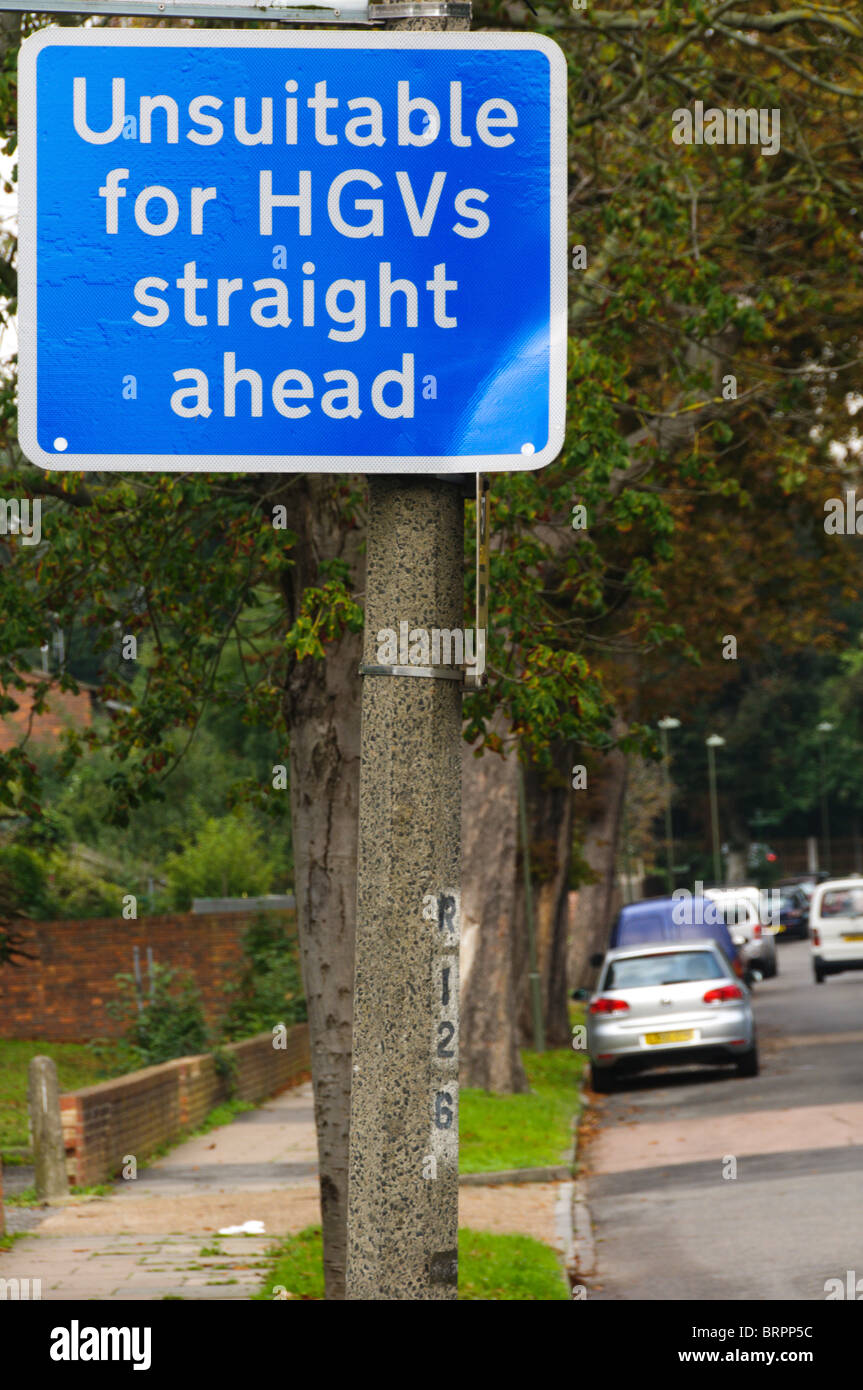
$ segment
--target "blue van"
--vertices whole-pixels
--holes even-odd
[[[742,978],[744,973],[743,963],[718,906],[712,899],[690,895],[685,899],[682,894],[677,898],[668,897],[649,899],[627,905],[622,908],[614,925],[608,945],[608,949],[645,943],[666,943],[680,940],[711,939],[720,947],[737,975]]]

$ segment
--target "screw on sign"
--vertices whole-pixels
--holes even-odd
[[[294,33],[281,31],[60,29],[42,30],[23,42],[20,65],[20,441],[28,458],[49,469],[456,472],[538,468],[558,454],[564,431],[566,322],[565,63],[557,46],[538,35],[447,33]]]

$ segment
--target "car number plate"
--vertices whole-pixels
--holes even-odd
[[[647,1045],[656,1045],[665,1043],[693,1041],[694,1035],[694,1030],[691,1029],[687,1030],[683,1030],[644,1034],[644,1040]]]
[[[863,940],[863,933],[851,933],[847,934],[843,934],[843,940],[848,941],[854,941],[854,942]]]

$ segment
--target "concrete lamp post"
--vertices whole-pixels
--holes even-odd
[[[674,886],[673,859],[673,846],[670,765],[668,737],[668,731],[680,727],[681,720],[667,716],[657,722],[661,733],[665,790],[665,827],[667,883],[669,895],[673,894]]]
[[[716,779],[715,756],[715,748],[725,745],[725,740],[720,735],[712,734],[706,740],[708,756],[710,801],[712,836],[714,879],[718,885],[721,880],[721,866]]]

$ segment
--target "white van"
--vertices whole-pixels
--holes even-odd
[[[822,983],[828,975],[850,970],[863,970],[863,880],[859,876],[854,878],[830,880],[816,886],[811,900],[809,921],[810,947],[815,983]]]
[[[704,889],[704,896],[714,901],[719,909],[736,945],[740,948],[743,961],[748,970],[757,972],[761,978],[773,978],[779,973],[774,932],[767,920],[767,896],[753,886],[723,889]]]

